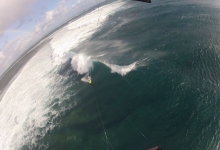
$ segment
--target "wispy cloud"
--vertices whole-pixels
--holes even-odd
[[[40,33],[41,31],[46,29],[48,24],[53,22],[55,18],[60,16],[69,10],[70,9],[66,6],[66,2],[65,0],[61,0],[57,8],[56,8],[45,13],[44,17],[46,18],[35,27],[35,31],[36,33]]]
[[[6,56],[2,53],[4,52],[0,52],[0,58],[1,58],[4,59],[5,57]],[[1,60],[2,59],[0,59],[0,60]]]
[[[33,4],[37,1],[35,0],[10,0],[4,1],[6,0],[0,0],[0,20],[1,18],[0,25],[0,37],[2,36],[7,29],[9,27],[13,24],[17,22],[22,22],[27,15],[31,13]]]
[[[40,39],[41,35],[42,36],[41,32],[46,30],[48,25],[53,22],[56,17],[67,11],[66,2],[67,1],[61,0],[57,7],[45,13],[43,17],[45,19],[39,23],[35,26],[35,30],[32,33],[28,32],[8,42],[0,51],[0,76],[26,51],[27,51],[28,46],[29,47],[35,42]],[[21,32],[15,28],[15,30],[8,30],[7,28],[18,21],[20,26],[21,25],[29,14],[34,11],[32,7],[32,6],[36,0],[8,0],[7,2],[3,2],[3,0],[0,0],[0,17],[3,21],[0,22],[0,38],[6,31],[7,33],[12,32]],[[9,13],[5,13],[9,10],[13,11]]]
[[[73,3],[72,5],[68,5],[71,4],[66,0],[61,0],[57,6],[57,7],[53,9],[46,12],[43,17],[43,20],[35,25],[35,28],[33,32],[16,38],[16,39],[9,41],[0,51],[0,76],[26,51],[28,47],[42,38],[47,32],[55,27],[71,16],[75,13],[76,14],[84,9],[86,9],[93,5],[97,3],[97,1],[95,0],[81,0],[76,2],[78,3]],[[32,10],[31,11],[32,6],[36,0],[9,0],[6,2],[2,2],[5,0],[0,0],[0,19],[3,16],[4,23],[0,22],[0,37],[6,30],[10,25],[20,20],[21,24],[25,19],[25,15],[26,17]],[[9,15],[4,16],[3,13],[4,14],[9,10],[13,10],[11,14]],[[4,7],[4,10],[2,9],[1,8]],[[102,1],[104,0],[100,0],[98,1]],[[9,18],[7,21],[7,17]],[[12,31],[14,30],[9,30]]]
[[[23,53],[26,46],[31,40],[30,35],[26,35],[15,39],[11,41],[4,47],[0,53],[0,76],[9,68],[11,64],[19,58]]]

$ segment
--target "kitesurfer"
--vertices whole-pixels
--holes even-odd
[[[91,77],[89,72],[88,79],[88,81],[91,85],[92,81],[91,83]]]
[[[161,146],[159,145],[154,147],[153,147],[149,149],[146,150],[162,150]]]

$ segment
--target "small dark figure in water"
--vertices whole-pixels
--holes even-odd
[[[146,150],[162,150],[161,146],[159,145],[160,146],[153,147],[149,149]]]
[[[151,0],[133,0],[135,1],[139,1],[144,2],[151,3]]]

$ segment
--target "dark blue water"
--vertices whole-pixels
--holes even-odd
[[[120,53],[111,56],[111,63],[117,62],[120,65],[128,65],[135,61],[138,61],[137,68],[124,76],[114,73],[106,66],[99,62],[95,62],[92,72],[92,76],[93,84],[80,82],[81,76],[77,76],[68,64],[61,65],[61,70],[59,74],[67,78],[66,82],[60,84],[65,87],[68,86],[66,93],[74,93],[79,90],[78,94],[74,94],[62,104],[71,106],[77,101],[78,105],[65,111],[58,120],[57,126],[53,129],[48,131],[44,138],[39,139],[38,143],[47,145],[47,148],[38,146],[34,149],[69,150],[101,150],[105,149],[126,150],[143,150],[160,144],[164,150],[209,150],[218,149],[220,139],[219,135],[220,97],[219,77],[220,51],[219,43],[220,39],[220,6],[218,1],[204,2],[206,1],[176,1],[172,0],[160,1],[155,0],[150,4],[130,1],[126,4],[132,8],[122,10],[109,17],[108,21],[86,42],[99,40],[103,42],[120,41],[127,44],[128,51],[120,55]],[[105,48],[99,49],[94,47],[94,51],[99,51],[113,50],[107,46]],[[87,44],[82,42],[78,51],[79,51]],[[114,50],[118,52],[123,51],[120,46]],[[104,130],[105,129],[108,139],[107,141]],[[58,109],[55,105],[54,109]],[[103,130],[102,121],[104,126]]]

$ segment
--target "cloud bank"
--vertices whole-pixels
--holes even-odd
[[[7,29],[9,27],[13,24],[17,22],[22,22],[25,18],[28,15],[32,12],[34,3],[37,1],[35,0],[10,0],[4,1],[6,0],[0,0],[0,20],[1,18],[0,25],[0,37],[2,36]]]
[[[43,17],[43,21],[40,22],[35,25],[35,30],[31,33],[21,36],[8,42],[0,51],[0,78],[5,72],[23,53],[27,51],[29,47],[41,39],[45,35],[53,29],[74,15],[79,13],[88,8],[97,4],[96,0],[79,0],[71,5],[70,4],[69,0],[61,0],[57,6],[57,7],[53,9],[46,12]],[[0,19],[4,21],[0,21],[0,38],[4,33],[8,27],[17,22],[23,23],[25,19],[30,13],[34,12],[33,6],[38,0],[10,0],[4,1],[6,0],[0,0]],[[98,2],[101,2],[105,0],[99,0]],[[12,11],[9,14],[8,10]]]
[[[70,10],[70,8],[68,8],[66,2],[68,1],[64,0],[61,0],[59,4],[58,3],[58,7],[45,13],[44,17],[45,19],[37,25],[36,24],[35,31],[37,33],[41,33],[43,29],[44,30],[46,29],[48,24],[53,22],[55,18],[56,18],[64,14]]]

